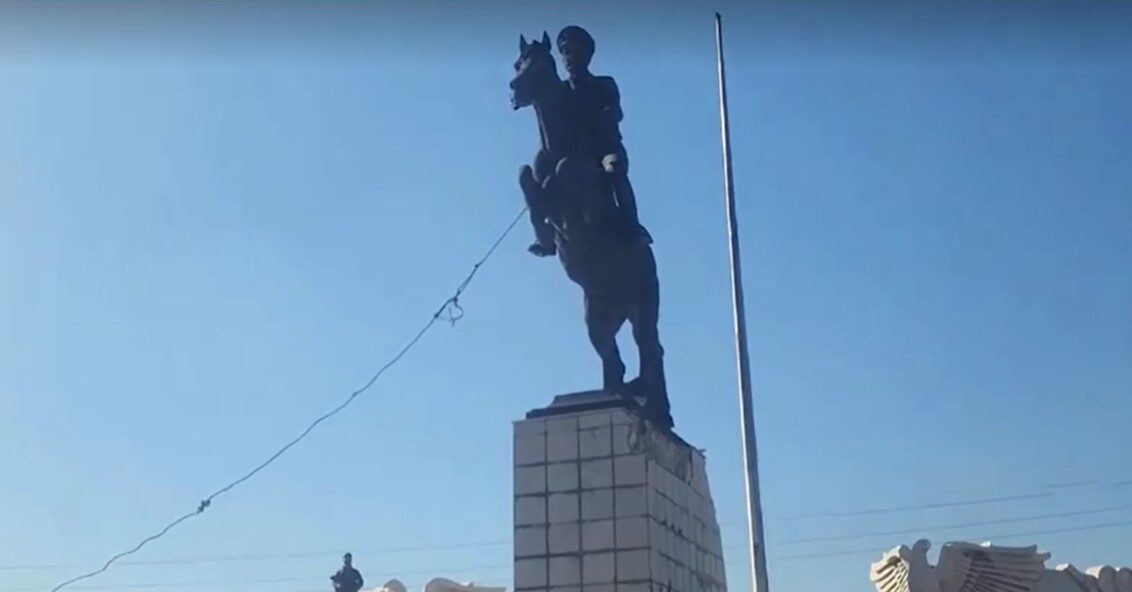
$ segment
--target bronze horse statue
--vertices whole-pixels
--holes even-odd
[[[573,114],[569,84],[559,77],[548,36],[544,31],[542,40],[529,43],[520,36],[520,53],[511,84],[513,109],[532,107],[536,113],[541,144],[533,165],[523,165],[519,181],[534,224],[548,224],[553,233],[553,245],[568,278],[583,289],[587,334],[602,363],[603,390],[642,401],[646,417],[665,430],[672,427],[663,366],[663,351],[658,334],[659,286],[656,262],[651,245],[627,235],[619,219],[613,188]],[[626,385],[624,378],[626,370],[615,337],[626,321],[630,323],[639,355],[639,377]]]

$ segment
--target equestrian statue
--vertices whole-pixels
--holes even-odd
[[[527,249],[537,257],[557,256],[569,278],[583,289],[585,308],[585,320],[590,341],[602,360],[603,390],[640,401],[648,419],[665,430],[673,427],[663,368],[663,351],[658,334],[659,284],[651,237],[639,220],[635,197],[627,175],[628,161],[619,126],[623,117],[617,85],[611,77],[593,75],[588,68],[596,46],[588,31],[572,25],[558,34],[556,46],[569,79],[560,79],[548,34],[544,32],[541,40],[530,42],[520,35],[520,54],[514,65],[515,74],[510,83],[513,110],[532,106],[537,118],[541,146],[532,164],[521,167],[519,183],[529,211],[536,241]],[[639,377],[626,384],[624,367],[615,337],[627,320],[631,325],[639,356]]]

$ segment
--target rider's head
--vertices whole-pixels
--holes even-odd
[[[346,553],[343,557],[343,561],[344,565],[349,566],[351,566],[352,562],[352,554],[350,553]]]
[[[574,76],[587,72],[595,50],[595,42],[591,35],[581,27],[572,25],[563,29],[557,36],[557,47],[562,59],[563,65],[569,75]]]

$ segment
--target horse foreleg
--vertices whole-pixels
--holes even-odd
[[[542,182],[536,179],[535,170],[529,165],[524,165],[520,170],[519,181],[536,239],[535,244],[530,247],[531,251],[539,255],[548,255],[554,253],[554,230],[547,222],[547,218],[550,214],[548,200]]]
[[[616,334],[625,320],[624,314],[620,311],[618,306],[614,306],[600,298],[595,299],[586,293],[585,300],[585,317],[589,338],[602,363],[603,389],[608,392],[619,392],[623,389],[625,369],[616,341]]]

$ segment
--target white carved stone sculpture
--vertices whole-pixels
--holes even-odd
[[[501,587],[480,586],[473,583],[459,583],[446,578],[434,578],[424,585],[422,592],[506,592],[506,587]],[[403,583],[396,579],[392,579],[381,586],[367,591],[368,592],[408,592]]]
[[[1044,573],[1044,563],[1050,554],[1038,552],[1036,547],[1004,547],[987,544],[947,543],[940,549],[938,565],[933,567],[926,556],[931,544],[926,540],[919,540],[911,548],[902,545],[884,554],[881,560],[871,565],[870,576],[878,592],[1032,592]]]
[[[423,592],[505,592],[506,588],[502,587],[479,586],[472,582],[464,583],[458,583],[452,580],[445,578],[434,578],[424,585]]]
[[[1061,564],[1054,570],[1049,570],[1037,592],[1059,592],[1063,591],[1082,592],[1132,592],[1132,570],[1126,567],[1118,568],[1110,566],[1099,566],[1089,568],[1083,573],[1071,564]]]
[[[403,583],[396,579],[391,579],[380,587],[373,590],[373,592],[408,592],[403,584]]]
[[[870,576],[878,592],[1132,592],[1132,569],[1107,566],[1094,567],[1082,572],[1070,564],[1059,565],[1056,569],[1046,569],[1044,564],[1050,553],[1038,552],[1036,546],[1022,547],[1003,547],[989,544],[947,543],[940,550],[938,565],[933,567],[926,556],[931,544],[925,540],[919,540],[910,548],[903,545],[884,554],[881,560],[871,565]]]

